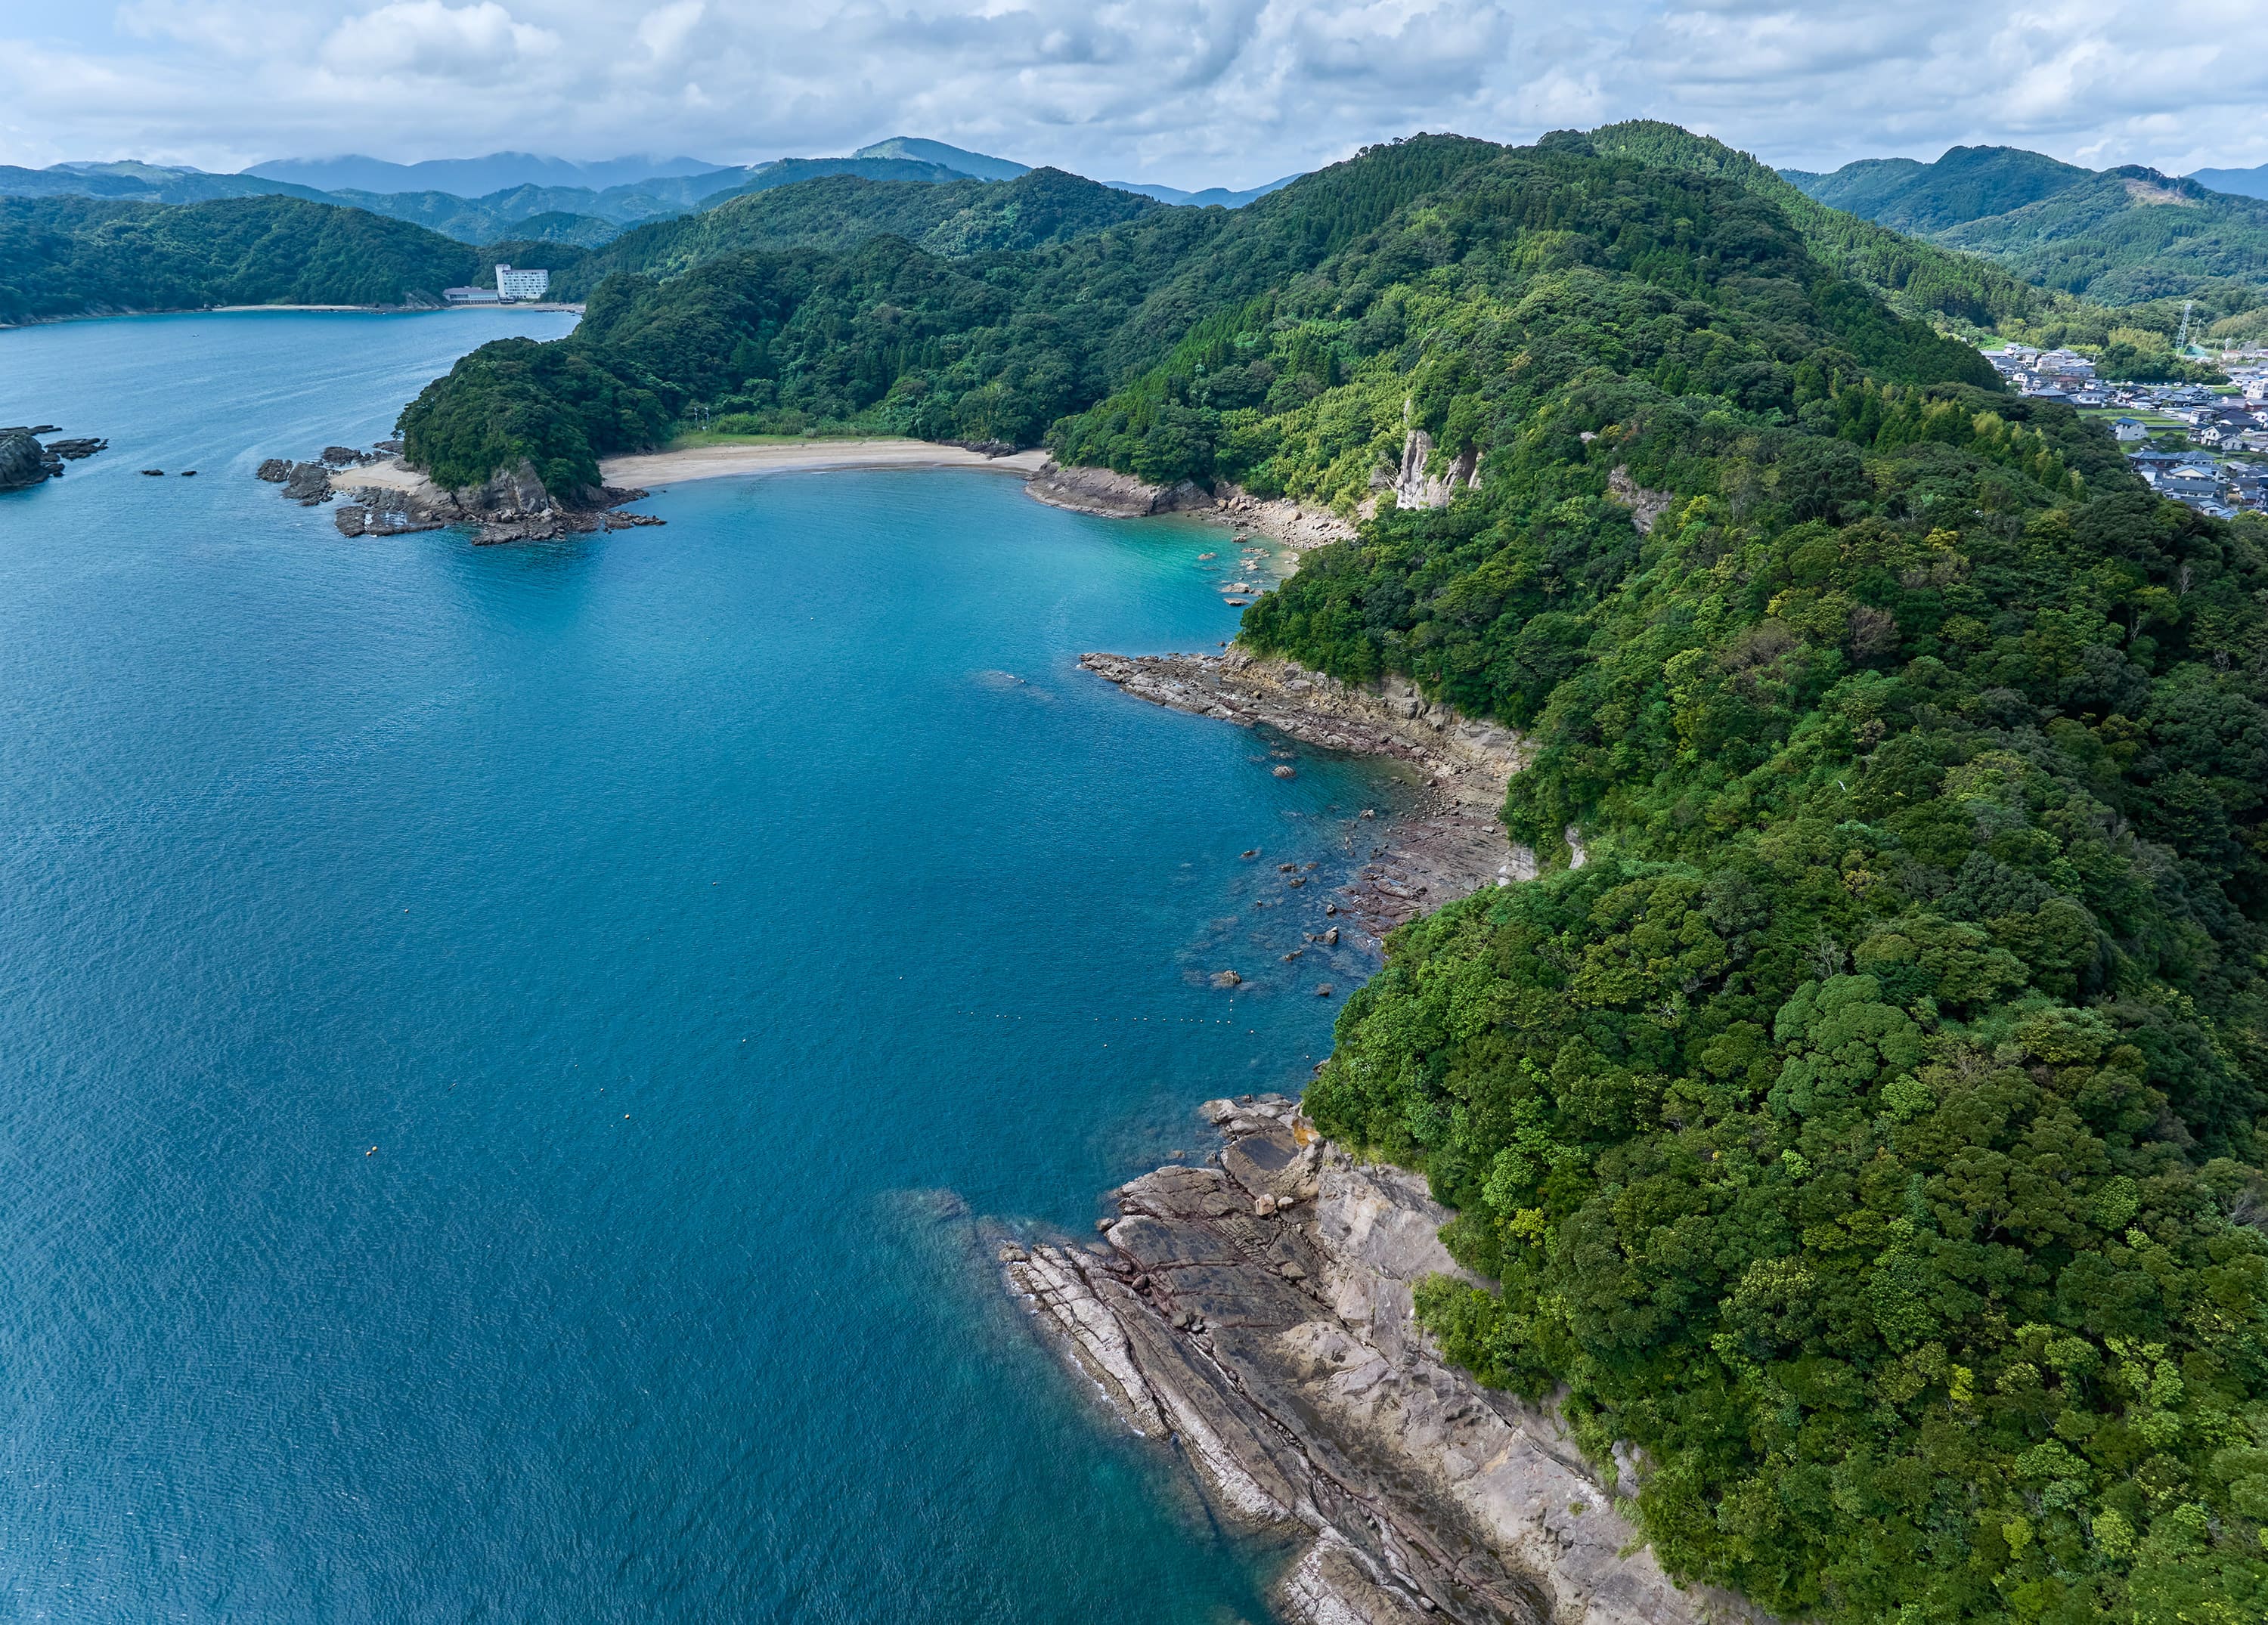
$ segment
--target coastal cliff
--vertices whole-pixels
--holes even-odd
[[[1443,1362],[1415,1320],[1413,1287],[1431,1275],[1464,1276],[1437,1238],[1448,1215],[1407,1171],[1359,1162],[1322,1139],[1286,1096],[1210,1101],[1203,1112],[1226,1136],[1211,1166],[1162,1166],[1116,1191],[1117,1215],[1086,1246],[998,1243],[1005,1284],[1027,1305],[1038,1327],[1132,1431],[1177,1445],[1218,1516],[1237,1527],[1305,1532],[1307,1546],[1277,1587],[1278,1609],[1300,1625],[1411,1625],[1430,1616],[1468,1625],[1680,1625],[1755,1617],[1731,1598],[1676,1587],[1615,1504],[1637,1487],[1629,1467],[1609,1484],[1584,1460],[1550,1412],[1485,1389]]]

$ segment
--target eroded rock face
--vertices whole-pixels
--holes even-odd
[[[1642,534],[1649,534],[1657,522],[1677,502],[1674,493],[1639,487],[1624,467],[1618,467],[1609,472],[1608,483],[1609,497],[1631,509],[1634,526]]]
[[[1400,508],[1445,508],[1459,488],[1479,487],[1479,452],[1469,447],[1454,459],[1444,472],[1430,475],[1425,470],[1436,447],[1431,435],[1420,429],[1407,430],[1402,461],[1390,486]]]
[[[1209,1103],[1206,1112],[1227,1136],[1217,1167],[1162,1167],[1116,1192],[1120,1217],[1094,1247],[1003,1246],[1006,1283],[1127,1426],[1150,1438],[1176,1438],[1220,1516],[1249,1526],[1303,1527],[1312,1542],[1278,1589],[1288,1617],[1321,1625],[1399,1625],[1430,1617],[1473,1625],[1681,1625],[1752,1616],[1733,1599],[1675,1587],[1550,1414],[1484,1390],[1440,1361],[1414,1319],[1413,1286],[1429,1275],[1462,1273],[1437,1239],[1447,1216],[1412,1174],[1356,1162],[1319,1139],[1288,1097],[1262,1096]]]
[[[283,496],[305,507],[329,502],[334,495],[329,469],[320,461],[294,463],[289,466],[284,482]]]
[[[83,460],[108,448],[108,440],[98,438],[55,439],[41,445],[39,436],[57,432],[55,424],[0,426],[0,490],[22,489],[63,474],[67,462]]]

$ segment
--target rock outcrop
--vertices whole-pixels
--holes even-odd
[[[1172,709],[1248,726],[1262,723],[1312,745],[1362,754],[1392,756],[1419,767],[1459,801],[1492,809],[1501,803],[1509,776],[1525,764],[1527,746],[1520,735],[1498,724],[1465,718],[1447,704],[1429,701],[1406,679],[1390,678],[1374,688],[1351,685],[1283,658],[1256,658],[1233,647],[1226,652],[1129,657],[1097,652],[1081,655],[1080,665],[1137,696]]]
[[[1049,504],[1107,517],[1132,518],[1167,513],[1210,511],[1219,506],[1212,493],[1189,480],[1168,486],[1150,485],[1131,475],[1094,467],[1064,467],[1051,461],[1026,483],[1027,493]]]
[[[306,507],[330,502],[335,494],[330,477],[330,471],[321,461],[293,463],[287,467],[284,482],[284,496]]]
[[[1265,498],[1256,496],[1233,483],[1223,482],[1214,489],[1218,517],[1239,527],[1253,531],[1300,553],[1336,541],[1355,540],[1357,525],[1328,508],[1310,505],[1288,497]]]
[[[1158,1168],[1116,1192],[1118,1217],[1088,1246],[1000,1244],[1005,1283],[1124,1424],[1146,1438],[1177,1442],[1219,1516],[1243,1526],[1302,1530],[1308,1546],[1278,1587],[1277,1604],[1291,1620],[1320,1625],[1410,1625],[1432,1617],[1469,1625],[1687,1625],[1746,1615],[1736,1600],[1675,1586],[1616,1507],[1613,1489],[1584,1460],[1550,1414],[1483,1388],[1441,1360],[1414,1319],[1413,1286],[1432,1274],[1463,1274],[1437,1239],[1447,1215],[1407,1172],[1359,1163],[1322,1141],[1285,1096],[1211,1101],[1204,1110],[1227,1137],[1212,1166]]]
[[[1138,518],[1166,514],[1192,514],[1219,520],[1263,535],[1298,552],[1356,536],[1355,525],[1328,508],[1308,505],[1290,498],[1263,498],[1225,481],[1210,490],[1189,480],[1168,486],[1148,484],[1132,475],[1094,467],[1064,467],[1051,461],[1026,482],[1027,494],[1052,505],[1107,517]]]
[[[1081,666],[1150,702],[1241,726],[1264,726],[1322,748],[1399,760],[1425,773],[1428,787],[1417,804],[1382,826],[1352,879],[1339,892],[1353,917],[1375,938],[1416,915],[1487,886],[1535,877],[1538,866],[1533,851],[1510,842],[1498,816],[1508,779],[1526,761],[1526,743],[1510,729],[1462,717],[1452,707],[1427,701],[1408,680],[1394,677],[1372,688],[1350,685],[1283,659],[1261,659],[1233,648],[1225,653],[1126,657],[1096,652],[1081,656]]]
[[[551,540],[567,535],[662,524],[658,516],[613,511],[649,494],[641,489],[601,487],[578,492],[573,501],[556,500],[526,459],[514,469],[498,471],[482,485],[448,492],[380,450],[366,452],[335,446],[326,449],[321,460],[297,463],[271,458],[260,465],[256,477],[283,485],[284,497],[312,506],[344,496],[334,517],[338,530],[346,536],[384,536],[466,525],[476,526],[475,544]]]
[[[1469,446],[1451,461],[1446,470],[1438,474],[1428,474],[1427,467],[1436,447],[1431,435],[1421,429],[1406,430],[1402,461],[1389,485],[1399,508],[1446,508],[1457,489],[1479,487],[1479,453]]]
[[[0,436],[0,491],[23,489],[47,480],[51,471],[39,442],[27,432],[18,430]]]
[[[1609,472],[1608,486],[1609,498],[1630,509],[1634,526],[1640,534],[1649,534],[1660,518],[1675,505],[1677,500],[1674,493],[1638,486],[1624,467],[1618,467]]]
[[[0,490],[24,489],[63,474],[67,462],[82,460],[108,448],[108,440],[97,438],[58,439],[41,444],[38,437],[56,432],[58,425],[0,426]]]

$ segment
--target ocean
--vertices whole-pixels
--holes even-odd
[[[259,460],[378,438],[423,381],[489,337],[563,334],[572,316],[495,310],[406,316],[264,312],[88,321],[0,333],[0,419],[110,438],[112,449],[0,505],[0,1613],[34,1621],[1258,1621],[1277,1555],[1213,1527],[1162,1451],[1119,1435],[1001,1292],[980,1222],[1090,1232],[1107,1189],[1177,1151],[1204,1153],[1203,1099],[1302,1085],[1366,959],[1287,963],[1350,858],[1353,813],[1398,793],[1375,767],[1296,751],[1289,780],[1253,733],[1144,705],[1076,668],[1080,651],[1208,648],[1234,636],[1227,533],[1186,520],[1116,522],[1046,509],[984,471],[837,473],[691,482],[647,500],[666,527],[486,549],[456,532],[350,540],[251,476]],[[1274,864],[1314,861],[1324,883],[1287,891]]]

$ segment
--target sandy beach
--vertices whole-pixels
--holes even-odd
[[[805,470],[897,467],[973,467],[990,469],[1028,478],[1048,462],[1048,452],[1036,449],[994,458],[954,446],[910,439],[878,438],[775,444],[718,445],[610,458],[601,460],[602,480],[613,486],[652,488],[694,479]]]

